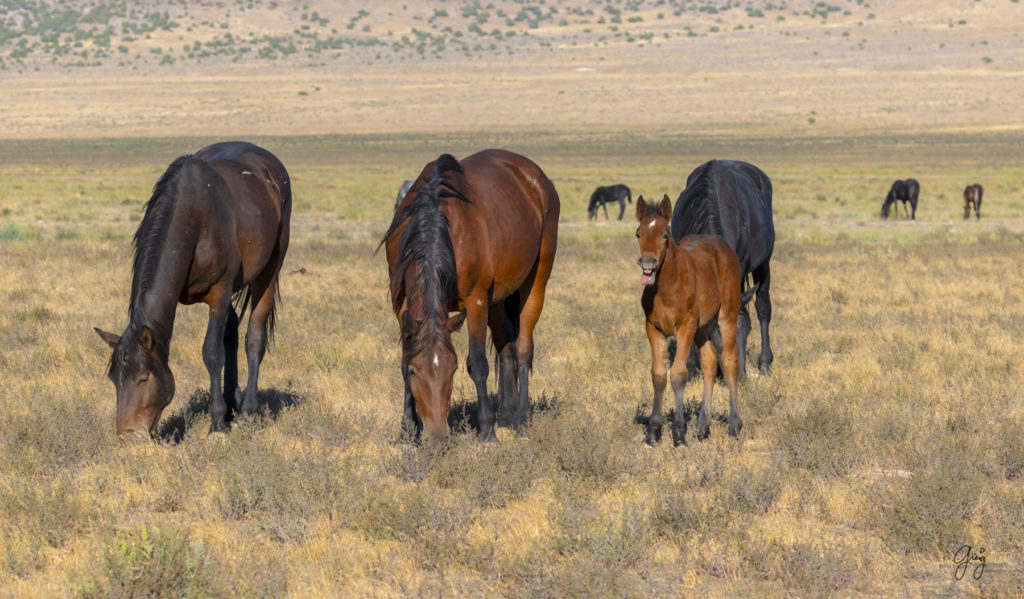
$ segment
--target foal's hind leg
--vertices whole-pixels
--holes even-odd
[[[738,397],[737,382],[739,369],[738,364],[739,360],[738,356],[737,337],[736,331],[731,328],[732,319],[719,318],[718,321],[721,334],[721,342],[720,359],[729,393],[730,410],[728,420],[728,431],[730,436],[736,437],[742,428],[742,422],[738,408]]]
[[[693,376],[690,372],[690,362],[693,355],[697,355],[697,359],[699,364],[700,355],[695,348],[703,342],[702,334],[706,336],[706,331],[702,329],[691,335],[691,340],[689,344],[691,350],[684,359],[682,352],[677,351],[669,370],[670,380],[675,400],[675,409],[672,425],[673,441],[675,446],[685,445],[685,436],[687,428],[684,401],[684,392],[687,381]],[[713,382],[716,374],[713,370],[710,378]],[[685,343],[685,340],[677,338],[677,343]]]

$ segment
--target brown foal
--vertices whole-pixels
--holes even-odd
[[[683,402],[687,374],[685,349],[694,342],[699,349],[704,381],[703,400],[697,422],[699,439],[707,438],[710,426],[710,406],[719,357],[730,396],[729,435],[736,437],[742,426],[737,403],[738,349],[736,342],[738,312],[744,297],[749,300],[756,288],[740,294],[740,268],[736,254],[723,238],[717,235],[689,235],[674,243],[669,228],[673,205],[666,194],[660,205],[648,204],[641,196],[637,201],[638,237],[641,254],[637,264],[642,268],[641,282],[644,286],[641,302],[646,318],[646,330],[652,353],[652,379],[654,390],[652,411],[647,423],[646,443],[652,445],[660,440],[663,420],[662,399],[669,374],[676,402],[675,414],[672,428],[675,445],[683,445],[686,431]],[[667,338],[676,336],[678,350],[667,373]]]

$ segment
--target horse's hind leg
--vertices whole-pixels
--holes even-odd
[[[247,383],[243,401],[240,410],[247,414],[255,414],[257,410],[257,400],[259,369],[266,350],[268,334],[268,322],[274,313],[278,281],[278,271],[276,267],[272,270],[265,270],[250,286],[252,307],[245,338],[247,361]]]
[[[518,294],[514,294],[502,302],[492,305],[489,310],[488,325],[492,334],[492,339],[495,349],[498,374],[498,398],[497,411],[500,426],[512,426],[513,414],[518,397],[515,339],[516,337],[515,325],[518,321],[519,303]]]
[[[620,208],[620,212],[618,216],[618,220],[622,220],[626,208],[626,204],[624,199],[619,199]]]
[[[736,337],[736,342],[738,349],[738,363],[740,376],[745,377],[747,356],[746,353],[746,344],[751,328],[751,322],[749,310],[746,304],[739,307],[737,318]]]
[[[552,270],[557,241],[557,216],[547,223],[543,236],[537,263],[533,272],[524,283],[519,292],[522,299],[524,290],[529,290],[522,302],[519,318],[518,334],[515,345],[518,374],[519,400],[514,417],[513,425],[517,430],[524,425],[529,414],[529,375],[532,370],[534,351],[533,332],[542,312],[546,285]]]
[[[230,306],[224,333],[225,360],[224,365],[224,394],[225,402],[228,407],[229,413],[238,409],[238,352],[238,340],[239,318],[233,306]]]
[[[763,374],[771,374],[774,355],[771,348],[769,328],[772,317],[772,307],[770,295],[770,264],[766,262],[754,272],[754,284],[758,286],[755,299],[755,308],[759,321],[761,337],[761,350],[758,362],[759,371]],[[739,347],[741,365],[745,363],[745,337],[744,345]],[[740,373],[741,378],[743,374],[742,367]]]

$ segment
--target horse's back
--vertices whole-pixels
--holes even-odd
[[[230,222],[222,223],[221,232],[213,231],[210,235],[224,235],[234,240],[239,253],[241,268],[237,283],[247,283],[265,269],[277,254],[276,269],[288,245],[291,204],[290,178],[282,162],[271,152],[248,142],[222,142],[205,147],[195,153],[194,158],[203,162],[216,175],[209,178],[208,187],[217,189],[215,202],[223,202],[231,216]]]
[[[713,234],[722,236],[739,257],[743,272],[755,269],[769,259],[773,251],[775,234],[771,207],[772,185],[764,171],[749,163],[729,160],[712,160],[698,167],[688,176],[686,188],[679,197],[673,213],[672,226],[673,235],[678,239],[687,234]]]
[[[485,150],[462,159],[463,176],[454,178],[468,202],[455,200],[444,203],[441,210],[447,215],[460,278],[459,285],[461,293],[478,284],[494,284],[494,298],[502,297],[518,288],[540,262],[553,262],[561,202],[553,184],[537,164],[524,156],[504,150]]]

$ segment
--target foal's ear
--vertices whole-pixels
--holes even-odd
[[[647,213],[647,204],[642,195],[637,197],[636,208],[636,219],[639,221],[645,217]]]
[[[671,221],[672,213],[672,203],[666,193],[661,201],[659,205],[659,212],[662,216]]]
[[[116,348],[119,343],[121,338],[120,336],[110,332],[104,331],[94,326],[94,330],[104,342],[105,342],[112,348]]]
[[[454,333],[459,331],[466,318],[466,311],[462,310],[457,314],[446,321],[445,328],[449,333]]]

